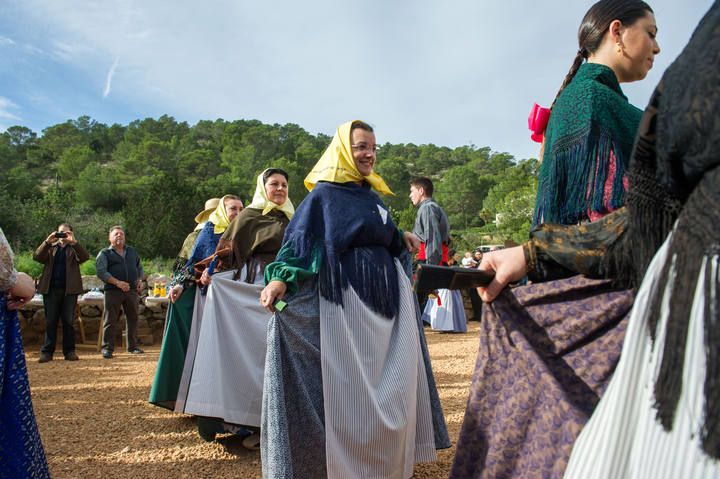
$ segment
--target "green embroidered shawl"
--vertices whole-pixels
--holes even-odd
[[[613,209],[623,206],[625,201],[624,177],[642,112],[628,102],[612,69],[602,64],[584,63],[579,69],[572,81],[563,91],[554,105],[546,131],[544,153],[539,173],[538,190],[533,221],[534,226],[544,223],[575,224],[588,218],[588,211],[609,212],[608,205]],[[612,153],[615,158],[615,171],[608,197],[605,193],[606,182],[611,171]]]

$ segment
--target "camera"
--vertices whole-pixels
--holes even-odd
[[[57,238],[66,238],[67,236],[67,234],[63,232],[56,232],[54,236]]]

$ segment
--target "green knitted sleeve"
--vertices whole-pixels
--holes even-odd
[[[321,260],[319,248],[314,250],[309,268],[305,268],[301,266],[301,259],[295,256],[289,243],[282,246],[277,256],[284,259],[269,264],[265,269],[264,277],[266,285],[271,281],[280,281],[286,284],[288,294],[292,294],[296,292],[298,288],[298,282],[318,273],[320,269]]]

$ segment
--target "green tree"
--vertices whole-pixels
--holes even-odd
[[[538,161],[533,159],[521,161],[516,167],[506,169],[498,182],[489,192],[483,204],[483,214],[488,222],[493,222],[497,229],[497,233],[508,239],[518,242],[526,240],[530,229],[536,193]]]
[[[193,219],[196,213],[195,208],[188,208],[188,200],[177,192],[185,190],[191,191],[190,187],[178,179],[171,179],[162,173],[148,179],[144,189],[135,189],[130,192],[129,200],[122,210],[126,223],[128,242],[138,249],[142,256],[147,257],[157,256],[174,257],[187,234],[195,225]],[[191,204],[201,203],[198,201],[190,201]]]
[[[80,203],[92,209],[99,208],[115,211],[119,210],[124,203],[120,191],[118,183],[118,176],[113,165],[89,164],[78,176],[76,184],[76,197]]]
[[[494,179],[488,176],[481,176],[475,173],[470,166],[455,166],[444,172],[440,181],[435,184],[435,192],[434,197],[443,208],[448,216],[452,228],[464,229],[474,226],[479,226],[482,222],[480,216],[483,200],[494,183]]]
[[[377,162],[375,169],[383,178],[396,196],[386,196],[383,199],[387,205],[399,211],[404,209],[409,203],[408,198],[411,176],[411,174],[407,167],[406,161],[403,157],[397,156],[393,156],[385,157],[384,148],[380,148],[380,157]]]
[[[57,167],[57,172],[63,185],[72,189],[75,189],[77,183],[81,173],[90,165],[99,163],[98,154],[87,145],[70,147],[64,150],[60,156]]]

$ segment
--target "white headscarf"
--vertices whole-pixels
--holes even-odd
[[[262,210],[262,214],[265,215],[275,208],[285,213],[289,220],[291,219],[295,211],[294,206],[289,196],[289,190],[288,193],[288,197],[283,205],[279,205],[268,199],[263,178],[267,171],[274,168],[268,168],[261,173],[257,178],[255,193],[254,193],[252,201],[248,208],[252,208]]]

